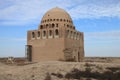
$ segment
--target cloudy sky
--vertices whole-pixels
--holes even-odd
[[[84,32],[85,38],[84,36],[85,44],[85,56],[104,56],[120,57],[120,0],[0,0],[0,57],[13,56],[21,57],[25,56],[25,47],[26,43],[27,31],[30,30],[37,29],[42,17],[45,13],[47,11],[52,8],[57,7],[63,8],[64,9],[70,14],[72,19],[73,19],[74,25],[75,25],[77,30],[80,31]]]

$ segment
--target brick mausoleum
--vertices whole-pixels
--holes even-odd
[[[57,8],[54,8],[45,13],[45,14],[42,19],[40,24],[39,25],[37,30],[31,30],[27,32],[27,39],[26,52],[27,58],[28,60],[34,62],[45,61],[49,61],[66,60],[83,61],[84,57],[84,36],[83,32],[80,32],[76,30],[72,20],[69,14],[64,10],[56,7]]]

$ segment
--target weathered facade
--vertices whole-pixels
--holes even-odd
[[[71,18],[69,14],[64,10],[56,7],[48,11],[43,17],[39,26],[38,25],[38,30],[32,30],[27,32],[27,39],[26,52],[28,60],[31,61],[35,62],[42,61],[49,61],[64,60],[68,60],[83,61],[84,57],[84,36],[83,32],[80,32],[76,30]]]

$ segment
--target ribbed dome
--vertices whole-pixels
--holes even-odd
[[[46,12],[42,19],[43,22],[43,20],[52,19],[64,19],[72,21],[72,20],[69,14],[64,10],[60,8],[56,7],[57,8],[52,8],[52,9]]]

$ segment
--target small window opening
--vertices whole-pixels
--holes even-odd
[[[35,38],[35,34],[36,33],[32,32],[32,38]]]
[[[47,36],[46,35],[46,31],[43,31],[43,37]]]
[[[40,32],[38,32],[38,37],[40,37]]]
[[[55,32],[56,35],[59,35],[58,29],[56,29]]]

